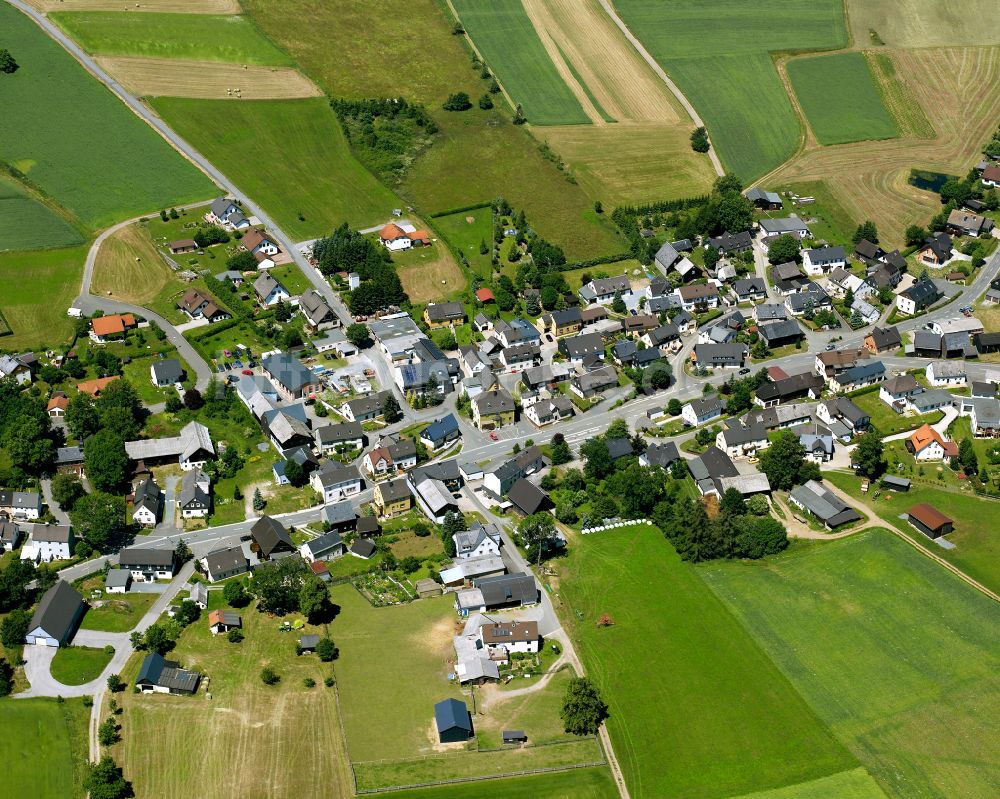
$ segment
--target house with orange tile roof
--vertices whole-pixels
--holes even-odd
[[[69,404],[69,400],[63,392],[55,392],[49,400],[46,408],[48,415],[52,418],[59,418],[64,417]]]
[[[94,318],[91,323],[90,339],[96,343],[103,344],[112,336],[123,336],[125,331],[137,327],[137,322],[131,313],[117,314]]]
[[[928,424],[924,424],[912,433],[910,437],[906,442],[906,448],[914,457],[918,461],[926,461],[939,460],[947,463],[958,454],[957,444],[953,441],[946,441],[940,433]]]
[[[80,393],[84,393],[96,398],[100,395],[103,390],[112,382],[120,378],[117,376],[110,376],[82,382],[77,385],[77,389]]]
[[[401,224],[389,223],[380,230],[379,237],[382,244],[390,251],[398,251],[409,249],[414,246],[426,246],[431,243],[428,231],[422,229],[418,230],[407,223],[401,222]]]

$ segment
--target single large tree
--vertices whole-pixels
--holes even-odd
[[[797,435],[787,430],[782,430],[776,434],[770,446],[759,454],[760,468],[766,475],[772,489],[787,490],[801,483],[800,476],[805,460],[805,449],[800,443]]]
[[[306,616],[310,623],[316,623],[328,620],[332,606],[326,584],[320,578],[313,575],[306,575],[299,591],[299,610]]]
[[[566,692],[560,714],[566,732],[578,735],[596,735],[601,724],[608,716],[608,707],[603,700],[597,687],[586,677],[577,677],[571,679]]]
[[[255,572],[249,590],[258,600],[258,608],[263,611],[280,615],[299,609],[299,594],[305,575],[303,562],[296,556],[262,564]]]
[[[540,512],[526,517],[518,525],[517,530],[518,538],[528,555],[540,563],[543,556],[550,548],[555,535],[555,521],[551,514],[544,512]]]
[[[124,778],[122,770],[109,755],[104,755],[99,762],[89,767],[89,772],[84,780],[83,787],[88,792],[90,799],[126,799],[135,795],[130,782]]]
[[[862,435],[854,452],[853,459],[857,467],[857,471],[860,475],[871,478],[878,478],[885,470],[884,447],[880,434],[874,428],[870,428],[867,432]]]
[[[11,74],[15,72],[19,67],[19,66],[8,49],[4,48],[0,48],[0,73]]]
[[[125,530],[125,501],[123,497],[98,491],[81,497],[77,500],[70,514],[76,536],[85,540],[95,549],[104,552],[116,545],[121,544]]]
[[[345,333],[347,338],[353,345],[359,349],[364,349],[371,345],[368,327],[362,323],[353,323],[347,327]]]
[[[402,414],[399,403],[394,394],[390,392],[383,403],[383,417],[386,423],[391,424],[402,419]]]
[[[128,457],[125,450],[124,442],[116,429],[103,429],[94,435],[87,441],[84,453],[84,463],[88,480],[99,491],[114,491],[123,485],[128,474]]]
[[[789,234],[782,234],[772,241],[768,248],[768,259],[771,264],[778,264],[797,260],[799,251],[799,242],[795,237]]]

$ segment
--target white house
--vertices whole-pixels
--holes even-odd
[[[813,276],[827,274],[837,267],[844,268],[847,264],[847,256],[842,246],[834,246],[812,249],[806,249],[803,253],[803,267],[806,274]]]
[[[133,504],[132,517],[134,522],[144,527],[155,527],[159,520],[163,504],[162,493],[155,481],[150,478],[142,481],[136,488],[133,495]]]
[[[176,570],[177,565],[177,558],[173,549],[146,547],[130,547],[121,550],[119,554],[119,568],[129,571],[134,581],[140,582],[164,579],[168,580],[172,578]]]
[[[310,478],[310,484],[322,497],[325,504],[335,502],[349,497],[360,492],[361,488],[361,479],[356,469],[339,463],[335,461],[327,460],[317,469],[313,472]]]
[[[253,286],[255,293],[262,305],[269,307],[289,299],[290,295],[287,289],[275,278],[270,273],[264,272],[255,280]]]
[[[953,360],[953,361],[933,361],[926,367],[925,374],[930,385],[937,387],[943,387],[964,385],[967,379],[966,368],[964,361]]]
[[[27,542],[22,546],[20,558],[38,563],[43,562],[47,563],[57,560],[68,560],[72,555],[75,543],[75,538],[71,527],[63,525],[47,524],[33,524]]]
[[[453,535],[456,551],[456,558],[462,560],[499,555],[501,546],[501,530],[496,524],[477,524],[473,529],[458,532]]]
[[[203,518],[207,516],[211,507],[211,485],[210,478],[200,469],[186,471],[182,478],[181,487],[177,497],[177,506],[183,518]]]
[[[25,641],[29,645],[58,647],[68,643],[75,631],[80,619],[86,610],[87,605],[82,596],[65,581],[59,579],[42,597],[31,619]]]
[[[41,495],[36,492],[29,492],[1,490],[0,495],[0,512],[14,519],[31,521],[36,520],[40,517],[43,503]]]
[[[510,653],[536,653],[540,650],[541,638],[536,621],[491,622],[487,621],[479,629],[477,638],[482,646],[489,654],[492,661],[501,664],[508,662]]]

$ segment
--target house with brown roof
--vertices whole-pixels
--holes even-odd
[[[246,233],[240,241],[242,248],[256,257],[259,252],[269,257],[280,253],[280,247],[270,238],[264,233],[259,230],[254,229]]]
[[[962,209],[954,209],[950,213],[946,223],[946,229],[957,235],[963,235],[976,237],[990,233],[994,226],[993,220]]]
[[[106,343],[109,339],[123,337],[126,331],[137,327],[137,323],[132,313],[116,314],[92,318],[89,336],[92,341],[101,344]]]
[[[953,531],[954,521],[929,504],[921,503],[909,509],[907,518],[911,525],[932,539],[936,539]]]
[[[94,398],[99,397],[103,390],[112,382],[120,378],[116,375],[104,377],[81,382],[77,384],[77,390],[81,393],[85,393]]]
[[[60,418],[64,416],[69,403],[69,400],[63,392],[55,392],[49,400],[47,404],[46,410],[50,418]]]
[[[168,243],[168,248],[172,254],[180,254],[192,252],[198,249],[197,243],[192,239],[182,239],[174,241]]]
[[[696,284],[678,287],[674,292],[680,301],[681,307],[687,311],[695,311],[714,308],[718,307],[719,301],[718,288],[713,284]]]
[[[211,323],[231,318],[231,314],[220,306],[214,298],[195,289],[192,289],[184,294],[176,306],[193,320],[203,318]]]

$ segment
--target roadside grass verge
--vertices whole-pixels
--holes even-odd
[[[109,91],[87,73],[76,60],[29,19],[8,4],[0,5],[0,27],[9,42],[17,42],[16,57],[21,68],[4,79],[4,123],[0,128],[0,158],[92,229],[169,204],[182,204],[211,196],[214,188],[209,180]]]
[[[106,653],[103,648],[95,648],[80,646],[65,646],[58,649],[51,665],[51,675],[57,681],[68,686],[81,685],[96,679],[111,660],[113,653]]]
[[[992,733],[1000,707],[1000,659],[994,642],[999,611],[996,604],[885,530],[873,529],[844,539],[795,550],[764,562],[711,563],[697,570],[825,722],[852,751],[890,796],[990,796],[1000,758],[1000,740]]]
[[[597,682],[610,709],[608,727],[620,765],[633,796],[726,797],[815,779],[856,767],[856,760],[846,751],[734,617],[701,580],[696,570],[681,560],[657,528],[643,525],[583,536],[558,574],[564,614],[589,676]],[[596,622],[606,612],[614,621],[614,626],[598,628]]]
[[[796,95],[817,140],[823,145],[839,144],[856,141],[890,139],[899,136],[899,130],[893,118],[884,105],[865,56],[858,52],[849,52],[788,60],[786,68]]]
[[[169,124],[210,159],[297,240],[328,234],[344,220],[357,227],[381,223],[401,201],[353,158],[341,128],[325,98],[290,100],[237,102],[160,97],[150,102]]]
[[[0,701],[0,727],[5,732],[0,738],[0,756],[4,764],[3,792],[12,797],[33,797],[37,799],[84,799],[83,780],[87,770],[89,708],[84,706],[82,698],[67,699],[61,702],[47,697]]]
[[[93,55],[132,56],[284,66],[292,65],[290,57],[261,35],[246,18],[236,15],[199,15],[183,13],[124,13],[116,11],[81,11],[49,14],[51,19]]]

